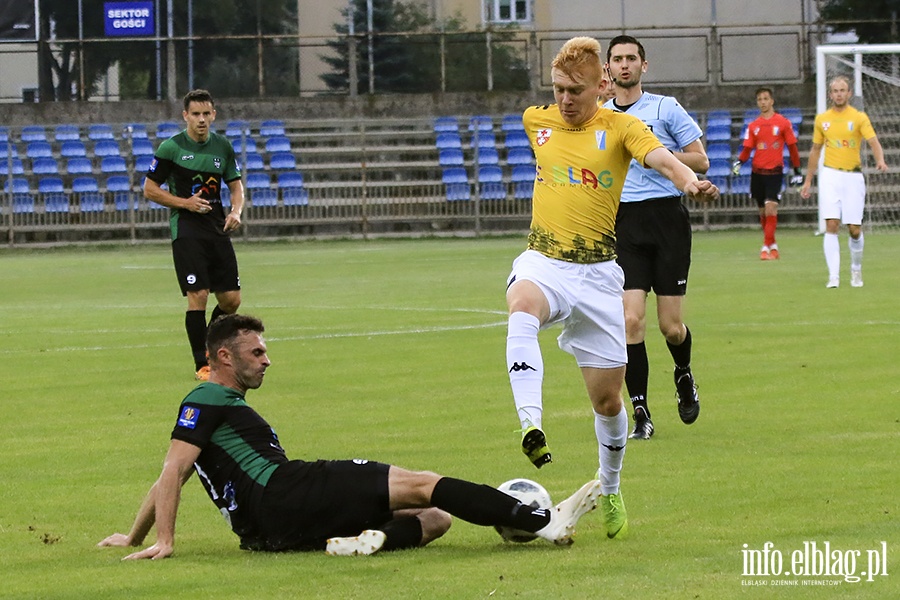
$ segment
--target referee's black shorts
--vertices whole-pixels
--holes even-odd
[[[687,208],[682,204],[681,197],[675,196],[634,202],[622,202],[619,206],[616,223],[616,244],[617,260],[625,275],[624,290],[639,289],[647,292],[654,291],[657,296],[685,296],[691,259],[692,232]]]
[[[356,536],[366,529],[379,529],[393,518],[390,508],[388,480],[389,464],[360,460],[320,461],[312,462],[290,461],[275,470],[264,491],[258,518],[261,532],[265,540],[264,549],[275,551],[294,550],[324,550],[327,538]]]
[[[757,203],[760,208],[764,207],[766,201],[780,202],[784,181],[784,174],[765,174],[752,172],[750,182],[750,195]]]

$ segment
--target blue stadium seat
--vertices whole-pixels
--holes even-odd
[[[21,141],[26,143],[31,142],[46,142],[47,140],[46,132],[43,126],[32,125],[28,126],[24,126],[21,131]]]
[[[511,179],[513,186],[513,197],[516,199],[525,199],[530,200],[533,195],[533,187],[536,174],[534,166],[528,165],[517,165],[513,167]]]
[[[227,122],[224,134],[225,136],[230,138],[241,137],[244,133],[249,131],[249,122],[245,120],[232,120]]]
[[[731,126],[730,125],[708,125],[706,132],[706,138],[708,143],[716,142],[729,141],[731,140]]]
[[[0,140],[0,159],[3,159],[10,155],[15,158],[19,157],[18,148],[16,144],[10,140],[5,140],[7,141]]]
[[[22,160],[17,158],[13,158],[11,167],[13,175],[20,175],[24,174],[24,168]],[[7,176],[10,174],[10,160],[6,157],[0,157],[0,175]]]
[[[283,121],[279,120],[266,120],[261,123],[259,133],[262,137],[285,136],[285,125]]]
[[[530,148],[530,141],[527,135],[524,131],[515,130],[507,132],[505,139],[505,146],[508,148]]]
[[[443,170],[442,179],[445,186],[445,196],[448,201],[469,200],[471,196],[470,188],[466,171],[464,167],[452,167]]]
[[[270,178],[268,174],[264,173],[248,173],[245,177],[245,186],[247,190],[262,189],[268,189],[270,186]]]
[[[757,118],[760,114],[758,110],[754,109],[748,109],[744,112],[743,119],[743,125],[746,126]]]
[[[710,160],[721,159],[725,159],[730,160],[732,155],[730,144],[726,143],[710,143],[707,148],[707,155]]]
[[[5,144],[9,141],[9,128],[6,126],[0,126],[0,143]]]
[[[709,181],[718,187],[721,193],[729,193],[729,178],[726,176],[711,175],[707,172],[707,177]]]
[[[88,138],[93,141],[106,140],[114,140],[115,137],[111,126],[107,124],[92,124],[88,126]]]
[[[522,119],[522,115],[518,114],[507,114],[502,117],[501,122],[501,131],[508,133],[513,132],[524,132],[524,125]]]
[[[30,193],[26,193],[14,193],[13,198],[13,213],[20,214],[33,214],[35,211],[35,197]]]
[[[803,121],[802,111],[798,108],[785,108],[778,111],[779,112],[792,123],[796,133]]]
[[[493,131],[493,121],[491,116],[487,115],[477,115],[470,118],[468,130],[473,131],[477,130],[483,132]]]
[[[243,168],[244,171],[254,171],[263,170],[265,167],[263,158],[261,154],[248,152],[246,155],[246,163]]]
[[[750,194],[750,178],[748,174],[736,177],[732,177],[731,181],[730,190],[732,193],[739,194]]]
[[[264,150],[269,153],[286,152],[291,152],[291,147],[290,140],[285,136],[278,136],[270,137],[264,141]]]
[[[502,173],[502,169],[498,166],[479,166],[477,173],[478,182],[480,185],[480,197],[484,200],[494,200],[505,199],[507,193],[506,186],[503,182]]]
[[[104,212],[104,200],[103,195],[98,192],[87,192],[79,195],[79,204],[81,213],[96,212]]]
[[[111,192],[120,192],[131,191],[131,184],[128,176],[116,175],[107,177],[106,182],[106,189]]]
[[[297,167],[297,161],[293,154],[289,152],[278,152],[270,155],[270,169],[275,170],[295,170]]]
[[[531,148],[513,148],[508,151],[507,159],[507,163],[511,165],[534,165],[534,158],[530,149]]]
[[[155,135],[158,140],[165,140],[181,132],[183,128],[178,124],[171,122],[161,122],[156,125]]]
[[[433,129],[435,133],[459,133],[458,119],[456,117],[448,116],[444,116],[442,117],[438,117],[434,119]]]
[[[96,142],[94,148],[94,155],[100,157],[121,156],[121,153],[119,145],[115,140],[105,139],[101,139]]]
[[[439,151],[439,165],[444,167],[453,166],[460,166],[464,165],[463,151],[459,149],[447,149]]]
[[[99,192],[99,185],[95,177],[75,177],[72,182],[72,190],[74,193],[95,192]]]
[[[706,174],[707,177],[711,179],[715,177],[728,177],[731,173],[731,161],[728,159],[714,158],[710,157],[710,166]]]
[[[258,151],[257,145],[254,139],[250,137],[245,136],[241,137],[232,138],[232,145],[235,152],[239,157],[245,149],[248,152],[257,153]]]
[[[227,208],[231,206],[231,191],[228,185],[223,185],[220,189],[220,200],[222,203],[223,207]]]
[[[730,111],[724,110],[715,110],[707,112],[707,128],[711,125],[726,125],[731,126],[731,116]]]
[[[277,186],[282,189],[289,188],[302,188],[304,184],[304,179],[302,173],[295,171],[290,172],[277,173]]]
[[[480,165],[499,165],[499,154],[496,148],[490,148],[486,147],[484,148],[479,148],[477,154],[477,163]]]
[[[254,207],[266,207],[277,206],[278,194],[277,190],[263,188],[261,189],[254,189],[250,194],[250,204]]]
[[[148,139],[148,134],[146,125],[142,123],[130,123],[124,127],[132,139]]]
[[[458,133],[447,132],[437,134],[436,143],[436,147],[439,149],[462,149],[462,144],[461,139]]]
[[[60,150],[60,156],[67,158],[76,157],[86,157],[87,155],[86,149],[84,143],[79,140],[69,140],[62,143]]]
[[[493,132],[477,130],[472,134],[471,143],[472,147],[478,146],[480,148],[496,148],[496,140]]]
[[[80,131],[78,125],[68,124],[62,124],[55,127],[54,139],[58,142],[75,141],[80,139]]]
[[[45,141],[32,141],[27,144],[26,149],[26,156],[29,158],[53,158],[53,153],[51,145]]]
[[[101,173],[127,173],[127,167],[125,159],[120,156],[107,156],[101,159],[100,168]]]
[[[153,158],[152,156],[141,155],[135,157],[135,172],[141,174],[146,173],[149,169],[152,162]]]
[[[285,206],[304,206],[309,204],[309,193],[305,188],[299,187],[294,187],[290,188],[284,188],[282,191],[282,200]]]
[[[29,194],[31,191],[28,179],[20,178],[12,178],[12,192],[15,194]],[[10,190],[10,179],[4,179],[4,193],[8,193]]]
[[[59,174],[59,169],[57,161],[53,158],[35,158],[32,164],[32,173],[39,175],[46,175]]]
[[[64,191],[63,180],[59,177],[46,177],[38,180],[38,191],[40,194],[63,193]]]
[[[153,144],[147,139],[137,138],[132,140],[132,156],[154,156],[154,149]]]
[[[442,182],[445,184],[468,184],[468,176],[465,168],[461,167],[451,167],[443,170],[442,177]]]

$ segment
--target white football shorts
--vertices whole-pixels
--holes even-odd
[[[550,305],[550,317],[544,328],[561,322],[564,328],[558,338],[559,347],[574,356],[579,367],[609,369],[625,366],[627,361],[623,299],[624,272],[614,260],[599,263],[579,264],[549,258],[534,250],[525,250],[513,263],[507,286],[522,280],[531,281],[542,290]]]
[[[866,189],[864,177],[861,172],[847,172],[823,166],[819,173],[818,188],[821,218],[826,219],[838,219],[844,224],[861,225],[863,217]]]

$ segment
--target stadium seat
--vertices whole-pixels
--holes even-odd
[[[299,187],[295,187],[291,188],[284,188],[282,191],[282,200],[285,206],[304,206],[309,204],[309,193],[305,188]]]
[[[71,124],[64,124],[56,126],[54,134],[54,139],[58,142],[63,142],[80,140],[80,132],[78,126]]]
[[[457,118],[450,116],[436,117],[433,126],[434,133],[459,133],[459,127]]]
[[[524,125],[522,119],[522,115],[516,114],[507,114],[502,117],[501,124],[501,131],[508,133],[513,132],[524,132]]]
[[[0,143],[5,144],[9,141],[9,128],[6,126],[0,126]]]
[[[149,169],[152,162],[153,158],[152,156],[141,155],[135,157],[135,166],[134,168],[136,173],[142,174],[146,173]]]
[[[14,157],[11,161],[11,169],[13,175],[20,175],[24,174],[24,168],[22,160]],[[7,176],[10,174],[10,160],[6,157],[0,157],[0,175]]]
[[[742,176],[746,176],[749,178],[752,172],[752,160],[748,160],[741,164],[739,175]]]
[[[31,142],[46,142],[47,140],[46,132],[43,126],[31,125],[29,126],[24,126],[21,131],[21,141],[26,143]]]
[[[799,128],[803,121],[802,111],[798,108],[785,108],[778,111],[791,122],[795,130],[796,134]]]
[[[268,189],[270,186],[270,179],[268,174],[264,173],[248,173],[245,177],[245,187],[249,190]]]
[[[95,192],[99,192],[99,186],[95,177],[75,177],[72,182],[72,190],[74,193]]]
[[[142,123],[130,123],[125,126],[125,130],[129,136],[133,139],[148,139],[148,134],[146,125]]]
[[[10,155],[15,158],[19,157],[18,148],[16,144],[10,140],[4,141],[0,139],[0,160],[4,159]]]
[[[708,143],[730,141],[731,139],[731,126],[730,125],[708,125],[706,132],[706,139]]]
[[[228,185],[223,185],[220,189],[220,200],[222,203],[223,207],[227,208],[231,206],[231,191]]]
[[[32,173],[39,175],[46,175],[59,174],[59,169],[57,161],[53,158],[45,158],[35,158],[32,164]]]
[[[436,142],[436,146],[439,150],[446,149],[462,149],[462,144],[461,139],[458,133],[445,132],[437,134]]]
[[[224,135],[229,138],[240,138],[245,132],[249,133],[249,122],[245,120],[233,120],[227,122]]]
[[[277,190],[263,188],[261,189],[254,189],[250,194],[250,204],[254,207],[266,207],[277,206],[278,193]]]
[[[732,156],[730,144],[724,143],[710,143],[707,148],[707,155],[710,160],[723,159],[730,160]]]
[[[508,148],[530,148],[530,142],[527,134],[523,131],[514,130],[507,133],[505,139],[505,146]]]
[[[720,193],[729,193],[729,180],[728,176],[713,175],[707,174],[707,179],[719,188]]]
[[[242,137],[232,138],[232,145],[236,155],[240,156],[245,151],[247,152],[258,153],[257,145],[254,139],[250,137],[244,136]]]
[[[285,136],[274,136],[265,140],[264,144],[264,148],[267,153],[290,152],[291,148],[290,140]]]
[[[707,171],[706,176],[711,179],[715,177],[728,177],[731,173],[731,161],[727,159],[714,158],[710,157],[710,166]]]
[[[246,155],[246,162],[243,168],[244,171],[254,171],[263,170],[265,167],[263,158],[261,154],[253,152],[254,153],[248,152]]]
[[[731,115],[729,111],[725,110],[715,110],[707,112],[707,127],[714,125],[726,125],[731,126]]]
[[[477,173],[478,182],[480,185],[480,198],[483,200],[497,200],[506,198],[507,191],[502,176],[502,169],[498,166],[479,166]]]
[[[38,192],[41,194],[60,193],[64,192],[63,180],[59,177],[46,177],[38,180]]]
[[[98,192],[87,192],[78,195],[80,211],[83,213],[94,212],[103,212],[104,208],[104,197]]]
[[[737,177],[732,177],[731,181],[730,190],[732,193],[739,194],[750,194],[750,179],[749,175],[742,175]]]
[[[296,159],[292,153],[288,152],[279,152],[271,155],[269,165],[271,170],[295,170],[297,167]]]
[[[60,156],[65,158],[78,157],[86,157],[87,155],[86,149],[84,143],[79,140],[69,140],[62,143],[60,150]]]
[[[114,140],[115,137],[111,126],[107,124],[92,124],[88,126],[88,138],[93,141],[106,140]]]
[[[295,171],[289,172],[277,173],[277,186],[282,189],[295,188],[302,188],[304,184],[304,179],[302,173]]]
[[[94,148],[94,156],[99,157],[121,156],[119,144],[115,140],[105,139],[101,139],[96,142]]]
[[[472,147],[487,148],[496,148],[496,140],[494,135],[492,132],[477,130],[472,134],[471,143]]]
[[[161,122],[156,125],[155,135],[158,141],[165,140],[181,132],[183,128],[178,124],[171,122]]]
[[[746,126],[757,118],[760,114],[759,110],[753,109],[748,109],[744,112],[743,119],[743,125]]]
[[[479,148],[477,151],[477,165],[499,165],[499,154],[496,148]]]
[[[32,141],[27,144],[26,149],[26,156],[31,159],[40,158],[53,158],[52,146],[47,141]]]
[[[477,115],[470,118],[468,130],[473,131],[488,132],[493,131],[493,121],[491,116],[487,115]]]
[[[513,148],[509,150],[507,158],[507,163],[511,165],[534,165],[534,159],[530,148]]]
[[[13,198],[13,208],[12,212],[18,214],[33,214],[35,211],[35,197],[30,193],[21,192],[19,193],[14,193]]]
[[[131,184],[128,176],[116,175],[107,177],[106,182],[106,189],[111,192],[118,192],[131,191]]]
[[[120,156],[107,156],[101,159],[100,168],[101,173],[127,173],[127,167],[125,159]]]
[[[154,149],[153,145],[148,139],[136,138],[132,140],[132,156],[154,156]]]
[[[285,136],[285,125],[283,121],[279,120],[266,120],[261,123],[259,133],[262,137]]]
[[[513,167],[511,179],[513,186],[513,197],[516,199],[531,199],[533,195],[533,187],[536,174],[534,166],[528,165],[517,165]]]
[[[12,178],[12,192],[15,194],[29,194],[31,191],[28,179],[20,178]],[[4,193],[8,193],[10,190],[10,179],[5,179],[4,184]]]
[[[443,167],[456,166],[464,166],[464,159],[462,150],[458,149],[445,149],[439,151],[439,165]]]
[[[468,176],[465,168],[461,167],[451,167],[443,170],[442,177],[442,182],[445,184],[468,184]]]
[[[451,167],[443,170],[442,181],[445,186],[445,196],[448,201],[469,200],[471,196],[470,188],[466,171],[464,167]]]

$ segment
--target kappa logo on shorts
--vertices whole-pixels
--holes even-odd
[[[365,459],[354,459],[351,461],[355,464],[360,465],[364,465],[368,463],[369,461]]]
[[[189,406],[184,406],[177,422],[178,426],[190,429],[195,429],[200,412],[200,409]]]

